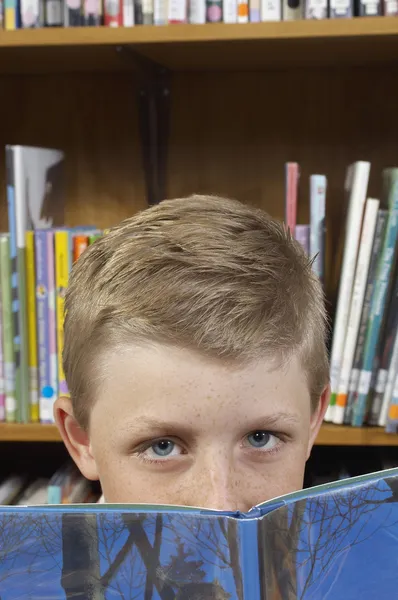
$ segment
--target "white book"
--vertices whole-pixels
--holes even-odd
[[[398,370],[398,335],[395,336],[393,349],[391,357],[390,365],[387,376],[387,380],[384,391],[382,404],[379,416],[378,423],[379,427],[385,427],[387,422],[388,413],[390,404],[394,394],[394,389],[396,382]]]
[[[377,221],[380,202],[376,199],[369,198],[366,202],[362,231],[359,248],[358,259],[356,267],[350,310],[348,319],[344,349],[337,391],[337,401],[334,408],[333,421],[336,424],[343,424],[345,408],[349,389],[350,376],[357,342],[363,304],[366,288],[368,273]]]
[[[159,26],[168,24],[168,0],[154,0],[154,25],[159,25]]]
[[[324,253],[323,240],[325,223],[326,205],[326,196],[327,180],[324,175],[311,175],[310,180],[310,258],[314,259],[313,266],[313,270],[321,280],[324,275]]]
[[[206,0],[190,0],[189,5],[189,24],[206,24]],[[226,4],[230,3],[229,0],[225,1],[223,7],[224,14],[226,9],[225,6]],[[235,2],[235,23],[236,21],[236,0]]]
[[[343,354],[353,286],[364,207],[367,191],[370,169],[370,162],[359,161],[349,166],[345,187],[349,195],[349,200],[342,267],[341,271],[332,345],[330,365],[331,390],[332,394],[331,402],[326,412],[324,421],[333,421],[334,409],[338,388],[341,365],[341,359]]]
[[[263,22],[272,21],[281,21],[282,17],[282,5],[281,0],[261,0],[261,19]]]

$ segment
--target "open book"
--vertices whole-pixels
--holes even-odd
[[[105,600],[110,599],[141,600],[289,600],[293,599],[340,600],[370,600],[398,597],[398,468],[316,487],[275,499],[253,508],[247,514],[220,512],[182,507],[138,505],[76,505],[29,507],[0,507],[0,600],[30,599]]]

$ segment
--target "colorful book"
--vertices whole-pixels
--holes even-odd
[[[347,323],[347,327],[338,385],[337,388],[337,396],[333,419],[334,424],[342,424],[344,420],[345,409],[347,404],[350,376],[354,358],[356,344],[357,342],[369,268],[378,215],[379,205],[379,200],[370,198],[366,202],[365,211],[359,249],[352,294],[350,310]]]
[[[39,402],[38,379],[37,331],[36,308],[36,276],[35,253],[35,240],[33,231],[26,231],[26,293],[27,315],[28,341],[28,359],[29,381],[29,393],[30,415],[32,422],[39,422]]]
[[[310,243],[309,254],[313,261],[313,269],[319,279],[323,282],[324,278],[325,260],[325,230],[326,208],[326,200],[327,180],[325,175],[311,175],[310,180]]]
[[[370,170],[370,162],[359,161],[348,167],[345,187],[348,197],[348,211],[346,225],[344,249],[335,319],[330,362],[331,392],[330,404],[325,416],[325,421],[333,421],[334,409],[337,397],[342,355],[343,355],[347,325],[349,314],[358,250],[362,221]]]
[[[63,172],[64,154],[57,150],[20,146],[6,146],[6,173],[10,243],[12,295],[15,373],[16,381],[16,393],[19,421],[29,422],[30,418],[29,392],[28,345],[26,292],[26,265],[25,261],[26,245],[25,235],[27,230],[41,229],[63,225],[64,205],[64,191]]]
[[[296,225],[295,232],[295,238],[301,245],[305,251],[308,256],[310,252],[310,225],[304,225],[300,224]]]
[[[351,424],[355,426],[362,426],[366,415],[368,394],[371,388],[372,378],[377,373],[378,365],[378,351],[383,320],[391,274],[396,253],[398,233],[398,169],[388,169],[391,185],[388,203],[389,210],[385,237],[377,270],[376,283],[372,300],[369,320],[366,333],[365,348],[358,386],[358,394],[353,409]]]
[[[298,184],[299,186],[299,167],[298,163],[286,163],[285,168],[285,222],[287,227],[290,231],[291,235],[295,238],[295,230],[297,222]]]
[[[10,252],[10,242],[8,233],[0,234],[0,276],[1,298],[2,335],[3,351],[3,361],[5,392],[5,421],[11,423],[18,421],[18,409],[16,400],[15,383],[14,341],[13,326],[12,296],[11,287]]]
[[[53,423],[53,405],[58,393],[58,378],[55,306],[55,280],[54,257],[54,230],[49,230],[35,231],[36,280],[37,306],[38,355],[39,363],[39,392],[40,422],[45,423]]]
[[[55,252],[55,279],[56,301],[56,322],[57,344],[58,385],[58,390],[60,395],[64,395],[68,394],[68,390],[63,367],[62,357],[64,342],[64,310],[65,294],[68,284],[70,271],[72,264],[72,245],[73,241],[71,232],[67,230],[58,230],[54,232]]]
[[[396,562],[398,547],[398,468],[346,479],[272,499],[243,513],[178,506],[111,504],[39,506],[0,506],[0,540],[2,551],[0,565],[0,597],[9,600],[25,598],[61,598],[92,599],[131,598],[154,600],[314,600],[330,598],[372,600],[376,597],[394,599],[398,585]],[[358,564],[362,570],[358,578]]]
[[[355,352],[354,360],[351,371],[349,384],[348,397],[344,417],[344,424],[351,424],[352,412],[357,395],[357,389],[359,380],[360,370],[362,365],[365,346],[366,331],[370,312],[372,298],[376,280],[377,267],[385,233],[385,229],[387,221],[388,211],[384,209],[379,209],[377,222],[367,280],[364,300],[361,314],[361,318]]]

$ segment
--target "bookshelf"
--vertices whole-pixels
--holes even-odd
[[[398,436],[386,434],[382,428],[374,427],[352,428],[352,427],[324,424],[322,427],[316,442],[316,446],[362,446],[393,447],[398,446]],[[0,442],[61,442],[61,438],[55,425],[27,424],[8,424],[0,423]]]
[[[335,299],[339,278],[345,200],[343,190],[346,165],[355,160],[368,160],[372,163],[369,195],[379,197],[381,168],[398,164],[396,102],[398,95],[398,18],[378,18],[227,25],[223,24],[140,27],[129,29],[91,28],[0,31],[0,110],[3,117],[0,132],[0,151],[9,143],[61,148],[65,151],[67,195],[66,223],[72,226],[84,223],[104,228],[116,223],[147,206],[138,99],[142,91],[142,69],[148,59],[167,69],[170,98],[169,130],[166,141],[166,196],[177,197],[197,192],[225,194],[260,207],[282,220],[284,213],[284,162],[297,160],[301,167],[300,198],[298,222],[308,223],[308,178],[311,173],[325,173],[328,177],[327,214],[326,291],[331,307]],[[62,450],[57,431],[53,426],[0,424],[0,458],[15,451],[23,459],[29,446],[29,460],[35,463],[35,447],[47,461],[48,448]],[[319,447],[349,446],[361,450],[398,446],[398,436],[388,435],[378,428],[354,428],[324,425],[316,442]],[[0,228],[7,229],[4,154],[0,158]]]
[[[10,32],[0,31],[0,73],[103,72],[132,72],[135,62],[131,50],[174,71],[228,71],[284,68],[345,66],[393,63],[398,59],[398,23],[395,17],[364,18],[270,23],[178,25],[126,28],[58,28],[19,30]]]

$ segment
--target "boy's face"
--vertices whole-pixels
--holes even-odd
[[[56,405],[57,422],[70,452],[83,473],[90,479],[100,479],[106,502],[179,504],[218,509],[247,510],[260,502],[302,488],[305,464],[321,424],[328,401],[328,388],[322,395],[318,409],[312,414],[306,377],[295,358],[283,369],[275,369],[267,359],[239,369],[206,359],[188,351],[159,346],[141,348],[127,348],[107,357],[105,380],[91,410],[89,431],[85,433],[76,425],[68,398],[61,398]]]

